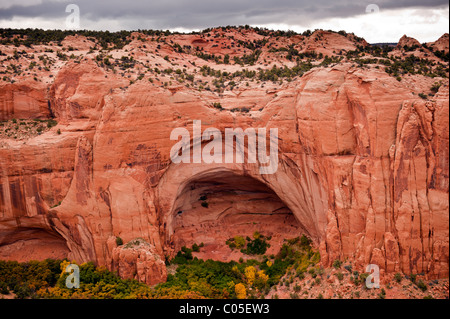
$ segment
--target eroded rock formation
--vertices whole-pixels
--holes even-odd
[[[152,284],[165,280],[164,256],[172,256],[182,246],[205,242],[204,257],[228,260],[236,257],[224,244],[226,239],[235,235],[247,236],[257,231],[273,237],[273,251],[282,244],[282,239],[307,234],[320,249],[322,265],[328,266],[337,259],[353,261],[357,270],[373,262],[386,272],[425,273],[431,278],[447,277],[449,270],[448,198],[449,182],[449,123],[448,80],[444,80],[437,94],[426,100],[418,96],[410,82],[397,80],[379,68],[361,68],[348,60],[325,67],[317,67],[288,83],[269,82],[264,85],[253,83],[219,93],[191,88],[183,84],[157,85],[145,79],[132,84],[118,73],[103,68],[85,56],[80,63],[68,62],[57,68],[54,80],[47,90],[33,84],[22,86],[0,85],[0,94],[3,98],[1,119],[55,116],[60,124],[46,133],[23,142],[3,138],[0,147],[0,258],[24,260],[66,256],[79,262],[92,261],[118,271],[125,278],[136,278]],[[277,173],[262,176],[258,164],[175,164],[170,161],[171,131],[180,126],[192,131],[193,120],[202,120],[203,129],[214,127],[224,132],[226,128],[279,128],[279,161]],[[192,56],[180,54],[163,47],[157,55],[140,55],[163,68],[170,63],[161,57],[169,51],[173,63],[188,64]],[[203,43],[197,37],[177,35],[173,39],[193,44]],[[430,87],[433,79],[417,75],[413,80]],[[124,48],[134,52],[141,43],[136,40]],[[113,240],[119,236],[126,245],[117,248]],[[125,246],[139,237],[145,244]],[[216,66],[232,71],[239,68],[234,64],[227,66]],[[207,62],[195,57],[197,65],[212,65]],[[249,112],[233,111],[237,107],[249,107]],[[191,62],[187,70],[197,69]],[[332,37],[333,45],[341,34]],[[299,37],[296,41],[312,42]],[[212,105],[221,102],[221,109]]]
[[[136,279],[151,285],[166,281],[167,275],[165,264],[161,257],[156,252],[153,246],[140,239],[136,239],[124,246],[115,247],[112,252],[113,254],[113,258],[111,267],[120,277],[127,279]]]

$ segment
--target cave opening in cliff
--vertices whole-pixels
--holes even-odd
[[[273,190],[260,181],[252,177],[238,174],[231,171],[224,170],[203,173],[190,179],[179,192],[173,207],[170,242],[176,253],[182,246],[190,247],[194,244],[205,244],[195,255],[199,258],[225,261],[236,260],[240,258],[254,258],[240,252],[240,249],[231,249],[227,244],[227,240],[236,236],[244,238],[253,238],[255,231],[267,238],[270,245],[265,254],[276,254],[283,243],[284,239],[298,237],[306,233],[297,219],[292,212]]]
[[[66,259],[69,253],[69,249],[64,238],[55,232],[50,230],[38,227],[24,227],[20,226],[1,235],[2,240],[0,242],[0,260],[11,260],[21,262],[32,260],[44,260],[48,258],[53,259]]]

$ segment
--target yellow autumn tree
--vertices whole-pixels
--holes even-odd
[[[241,283],[239,283],[235,285],[235,292],[238,299],[246,299],[247,295],[247,294],[245,286]]]
[[[269,278],[270,277],[266,274],[265,274],[263,270],[261,270],[257,272],[257,275],[253,285],[253,287],[257,289],[257,290],[261,290],[267,287],[267,282]]]
[[[60,277],[62,277],[64,275],[66,267],[72,263],[66,260],[63,260],[60,265],[61,272]]]
[[[234,242],[236,246],[237,249],[238,247],[238,249],[244,246],[245,246],[245,239],[241,236],[235,236],[234,238]]]
[[[240,274],[240,273],[239,269],[236,265],[232,267],[232,272],[236,274]]]
[[[269,277],[268,275],[264,273],[264,270],[261,270],[257,272],[258,279],[261,279],[264,283],[268,281]]]
[[[245,268],[245,276],[248,284],[251,285],[252,285],[255,279],[256,275],[256,271],[255,267],[251,266],[249,266]]]

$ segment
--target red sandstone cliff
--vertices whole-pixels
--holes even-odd
[[[169,44],[171,40],[184,45],[203,46],[206,53],[224,47],[231,56],[242,57],[251,51],[235,44],[236,39],[262,40],[263,36],[247,31],[226,31],[220,41],[211,35],[173,35],[161,44],[144,37],[143,41],[135,39],[121,50],[110,51],[110,60],[131,54],[138,63],[132,70],[111,69],[96,62],[97,51],[88,53],[89,47],[80,46],[78,61],[57,62],[56,53],[47,54],[56,61],[48,71],[42,71],[43,82],[30,82],[27,76],[19,75],[15,84],[0,82],[0,120],[56,116],[59,125],[42,134],[21,142],[5,136],[0,140],[0,258],[19,260],[66,256],[79,262],[91,260],[114,269],[127,278],[134,277],[152,284],[165,279],[166,273],[163,259],[184,245],[205,242],[205,256],[225,260],[236,257],[226,250],[224,240],[238,234],[250,234],[256,230],[273,236],[273,250],[286,238],[306,233],[320,248],[322,265],[329,265],[336,259],[350,259],[360,269],[373,262],[386,272],[425,273],[431,278],[447,277],[449,270],[448,252],[449,128],[448,79],[406,74],[401,82],[389,75],[378,65],[360,68],[354,61],[343,59],[327,66],[317,67],[289,82],[241,80],[233,89],[227,88],[217,93],[199,88],[213,82],[211,76],[200,74],[203,65],[227,72],[242,70],[238,64],[216,64],[187,53],[176,52]],[[193,120],[202,120],[203,129],[214,126],[223,132],[228,127],[279,128],[279,164],[276,174],[260,175],[258,164],[172,164],[169,150],[175,142],[168,139],[173,128],[185,127],[192,132]],[[294,43],[299,52],[314,50],[338,57],[339,40],[344,51],[353,50],[360,44],[353,37],[317,31],[311,37],[281,38],[276,45],[283,47]],[[270,36],[256,65],[246,67],[251,70],[269,69],[280,60],[290,67],[296,65],[282,51],[270,50],[276,41]],[[154,68],[184,69],[203,81],[187,85],[187,80],[154,72]],[[422,99],[417,88],[429,88],[438,81],[442,83],[437,94]],[[126,243],[142,237],[143,247],[115,247],[116,236]],[[204,208],[198,200],[205,193],[210,206]],[[12,48],[3,45],[2,52],[12,53]],[[223,109],[212,107],[219,101]],[[249,112],[234,109],[246,107]]]

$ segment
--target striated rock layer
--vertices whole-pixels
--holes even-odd
[[[11,259],[33,259],[65,256],[79,262],[92,261],[118,271],[125,278],[135,278],[153,285],[166,279],[164,256],[172,256],[182,246],[205,242],[205,257],[226,260],[237,258],[224,244],[225,240],[236,235],[250,236],[255,230],[272,237],[273,251],[282,244],[282,239],[307,234],[320,249],[322,265],[327,266],[337,259],[354,261],[355,269],[364,269],[370,263],[379,265],[383,272],[426,273],[430,278],[449,277],[449,198],[449,121],[448,82],[443,84],[433,99],[423,100],[401,82],[378,69],[361,69],[348,62],[314,69],[292,82],[279,86],[241,88],[224,92],[220,98],[223,110],[211,106],[219,98],[210,92],[196,90],[180,85],[160,87],[141,80],[123,89],[128,83],[117,75],[108,73],[91,61],[78,64],[69,62],[61,68],[48,92],[49,110],[43,94],[35,87],[1,86],[1,95],[24,112],[22,117],[36,117],[54,114],[60,124],[46,133],[24,142],[4,140],[0,152],[0,259]],[[260,173],[258,163],[226,164],[175,164],[170,161],[171,130],[185,126],[192,134],[193,120],[201,120],[202,128],[216,127],[224,134],[226,128],[279,128],[279,160],[277,173],[265,175]],[[140,237],[145,244],[117,246],[115,240],[118,236],[126,244]],[[249,113],[230,112],[231,107],[252,105]],[[35,105],[33,115],[29,115],[29,105]]]

